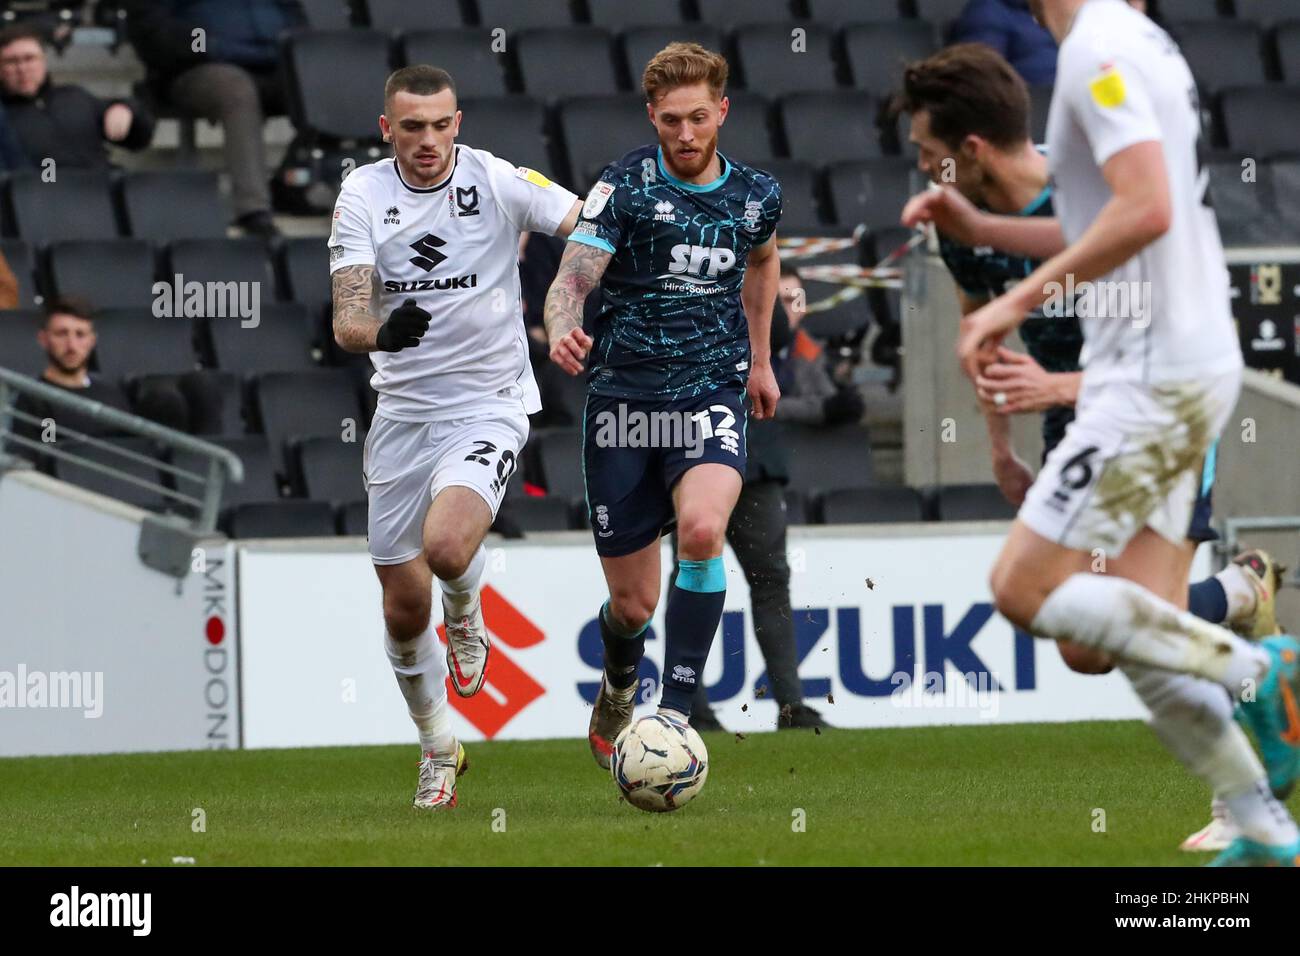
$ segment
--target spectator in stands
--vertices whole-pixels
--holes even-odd
[[[8,263],[4,255],[0,252],[0,311],[16,309],[21,308],[20,295],[20,284]]]
[[[263,116],[285,113],[285,97],[279,74],[279,38],[285,31],[305,25],[305,17],[296,0],[121,0],[120,5],[127,15],[128,32],[140,58],[148,68],[148,84],[160,101],[184,113],[222,124],[226,166],[231,179],[236,224],[249,234],[269,238],[279,234],[271,216],[271,196],[263,136]]]
[[[130,99],[101,99],[78,85],[55,85],[50,78],[42,34],[29,25],[17,25],[0,32],[0,92],[9,122],[27,158],[38,161],[53,159],[57,168],[106,169],[111,165],[105,145],[109,143],[137,151],[150,145],[154,124],[151,115],[137,102]]]
[[[750,420],[747,425],[748,457],[745,481],[727,530],[727,538],[745,575],[750,591],[753,628],[767,667],[769,691],[779,707],[778,729],[828,727],[820,712],[803,702],[803,690],[798,671],[786,549],[787,520],[784,490],[789,475],[781,422],[791,421],[815,424],[836,423],[861,419],[865,405],[859,392],[838,389],[831,381],[820,347],[799,326],[807,309],[802,284],[794,270],[782,262],[779,302],[783,308],[773,310],[772,357],[782,394],[775,420]],[[699,729],[721,729],[701,681],[692,709],[691,725]]]
[[[990,46],[1006,58],[1029,85],[1052,85],[1055,79],[1057,46],[1050,33],[1034,19],[1029,10],[1028,0],[970,0],[954,23],[949,34],[949,43],[979,42]]]
[[[0,172],[8,172],[23,168],[31,165],[11,125],[7,113],[0,104]]]

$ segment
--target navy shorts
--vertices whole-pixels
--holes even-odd
[[[747,457],[746,434],[747,411],[744,392],[721,390],[687,399],[657,402],[589,395],[584,412],[583,464],[587,508],[598,554],[614,558],[638,551],[670,530],[675,522],[672,490],[685,472],[697,464],[720,463],[734,468],[744,477]]]

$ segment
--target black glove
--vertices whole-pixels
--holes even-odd
[[[860,421],[865,409],[865,403],[861,393],[854,388],[842,388],[826,399],[823,405],[824,424],[831,425]]]
[[[386,321],[379,329],[376,338],[376,349],[388,352],[397,352],[405,348],[417,346],[421,337],[427,330],[431,320],[430,313],[418,307],[414,298],[408,298],[402,305],[392,311]]]

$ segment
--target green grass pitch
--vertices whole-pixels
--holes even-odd
[[[729,734],[705,734],[712,764],[704,792],[680,812],[645,814],[621,801],[610,778],[593,763],[584,740],[476,743],[467,746],[472,768],[460,782],[458,810],[429,814],[411,809],[418,750],[409,746],[0,759],[0,865],[173,865],[173,858],[192,858],[196,865],[656,865],[701,864],[754,865],[1190,865],[1206,862],[1209,855],[1180,853],[1177,843],[1208,820],[1208,792],[1169,758],[1144,726],[1135,722],[1080,723],[751,734],[741,741]],[[207,831],[193,832],[199,809]]]

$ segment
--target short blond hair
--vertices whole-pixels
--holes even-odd
[[[722,97],[728,77],[729,67],[724,57],[694,42],[675,42],[668,45],[651,59],[645,68],[642,79],[642,88],[649,102],[654,103],[661,96],[679,87],[705,83],[716,98]]]

